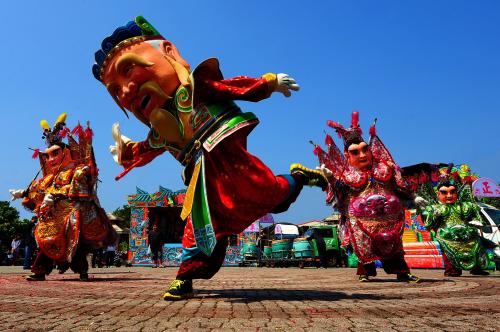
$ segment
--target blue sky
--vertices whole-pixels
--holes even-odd
[[[143,15],[168,39],[176,44],[184,58],[193,66],[209,57],[219,57],[225,78],[240,75],[259,76],[267,72],[284,72],[294,77],[302,88],[289,99],[277,94],[259,103],[239,102],[240,108],[257,114],[262,122],[249,137],[249,151],[258,156],[277,174],[286,173],[290,163],[300,162],[313,168],[317,163],[308,140],[323,142],[327,119],[348,125],[352,110],[360,111],[360,122],[366,133],[373,118],[378,117],[378,133],[401,166],[424,162],[466,163],[480,175],[499,180],[500,58],[500,2],[494,1],[200,1],[121,1],[10,1],[0,3],[0,15],[3,28],[1,52],[0,107],[3,123],[1,134],[4,152],[0,166],[0,200],[9,200],[8,189],[25,187],[38,170],[38,162],[32,159],[28,147],[44,148],[39,121],[46,118],[51,124],[61,112],[68,112],[68,126],[89,120],[94,130],[94,147],[102,182],[99,188],[99,197],[104,208],[110,211],[126,203],[126,196],[135,192],[136,186],[153,193],[160,185],[175,190],[183,188],[180,177],[181,167],[173,158],[166,154],[147,166],[133,171],[117,183],[114,178],[120,171],[108,152],[108,146],[113,143],[110,128],[118,120],[124,134],[136,140],[143,140],[148,130],[133,118],[127,120],[91,73],[94,53],[105,36],[137,15]],[[288,212],[274,216],[279,221],[302,222],[325,217],[332,212],[324,203],[324,194],[314,188],[307,188]],[[22,210],[18,201],[14,206]]]

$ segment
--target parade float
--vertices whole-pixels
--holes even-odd
[[[224,266],[307,266],[309,261],[317,260],[318,254],[313,241],[309,244],[303,241],[303,234],[311,227],[334,227],[336,238],[332,240],[331,250],[338,251],[339,256],[331,266],[342,265],[342,258],[336,228],[339,221],[335,220],[331,223],[319,222],[299,224],[297,233],[291,224],[275,222],[271,213],[256,221],[241,233],[231,239],[231,244],[228,248]],[[173,191],[160,186],[158,192],[150,193],[138,188],[136,193],[128,196],[128,203],[131,208],[130,249],[128,258],[131,264],[137,266],[151,266],[152,262],[149,254],[148,231],[154,221],[159,222],[164,236],[163,257],[163,266],[179,266],[182,250],[181,237],[185,223],[181,220],[180,215],[185,194],[185,190]],[[443,268],[442,251],[433,233],[425,229],[421,216],[413,209],[405,209],[405,220],[403,236],[403,245],[405,252],[405,260],[411,268]],[[402,168],[403,174],[414,192],[424,185],[435,185],[438,181],[440,169],[446,168],[448,164],[429,164],[423,163]],[[479,204],[484,221],[487,225],[480,234],[498,244],[500,235],[495,220],[499,220],[500,212],[492,207],[484,204]],[[499,189],[495,182],[489,179],[479,178],[473,184],[472,190],[476,197],[495,197]],[[462,169],[462,175],[477,178],[466,165],[457,165],[456,169]],[[356,266],[357,260],[352,252],[347,259],[349,266]],[[265,242],[259,253],[259,233]],[[498,261],[499,254],[490,253],[490,259]],[[286,249],[283,240],[287,240]],[[275,252],[273,256],[273,240]],[[282,264],[285,260],[289,264]],[[490,268],[494,268],[493,262]]]
[[[160,186],[158,191],[153,193],[149,193],[139,188],[136,189],[136,193],[128,196],[127,201],[131,208],[131,217],[128,261],[134,266],[153,266],[150,254],[148,239],[148,232],[154,223],[158,224],[163,240],[163,266],[179,266],[181,262],[182,248],[181,241],[185,223],[180,216],[185,195],[185,190],[173,191]],[[235,237],[226,252],[226,256],[224,264],[226,266],[238,265],[240,261],[240,246],[237,238]]]
[[[465,183],[469,183],[471,192],[470,199],[476,202],[480,208],[482,220],[478,221],[484,225],[478,227],[479,234],[497,244],[499,244],[498,227],[494,219],[498,219],[498,210],[478,202],[479,197],[500,197],[500,190],[493,180],[479,177],[472,172],[469,166],[465,164],[458,165],[422,163],[402,168],[402,172],[412,191],[427,197],[435,195],[435,190],[441,176],[446,172],[452,171]],[[444,268],[442,250],[433,231],[427,230],[421,217],[415,209],[405,209],[405,226],[403,236],[403,245],[405,252],[405,260],[411,268]],[[495,269],[495,260],[498,266],[498,257],[500,252],[496,254],[492,251],[488,251],[489,269]]]

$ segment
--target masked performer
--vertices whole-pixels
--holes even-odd
[[[284,212],[296,198],[304,184],[326,186],[326,181],[320,172],[303,168],[294,168],[289,175],[275,176],[269,168],[246,150],[247,136],[259,121],[253,113],[243,113],[233,100],[259,101],[268,97],[274,92],[280,92],[287,96],[299,88],[294,79],[284,74],[266,74],[259,78],[241,76],[224,80],[217,59],[213,58],[204,61],[193,70],[181,56],[175,45],[165,39],[141,16],[126,25],[115,30],[113,34],[102,41],[102,48],[95,53],[94,76],[105,85],[110,94],[121,108],[129,111],[150,130],[147,139],[141,142],[134,142],[120,134],[117,124],[112,131],[117,144],[112,149],[116,161],[126,169],[118,178],[135,167],[144,165],[167,150],[184,166],[183,177],[188,188],[181,216],[186,222],[182,244],[184,248],[181,265],[176,278],[164,296],[165,301],[193,297],[192,279],[211,278],[219,269],[225,257],[228,236],[242,231],[255,220],[270,212]]]
[[[76,273],[80,274],[80,280],[88,281],[88,265],[86,257],[90,250],[114,242],[117,237],[104,211],[100,206],[96,193],[96,186],[98,171],[96,166],[92,148],[92,131],[88,126],[84,130],[79,124],[71,133],[65,124],[66,113],[62,113],[57,120],[53,128],[50,128],[46,120],[42,120],[43,135],[47,143],[47,149],[43,152],[35,151],[34,158],[39,157],[43,178],[33,180],[27,190],[11,190],[14,199],[23,198],[22,205],[37,214],[38,222],[35,231],[35,236],[39,249],[37,256],[32,267],[33,274],[25,278],[30,281],[44,281],[46,275],[50,274],[55,263],[63,271],[69,267]],[[68,145],[62,142],[67,136]],[[73,135],[78,135],[78,142]]]
[[[370,129],[370,140],[368,144],[362,139],[362,132],[359,126],[359,114],[353,111],[351,128],[346,129],[336,122],[328,121],[328,125],[336,130],[339,135],[344,141],[344,149],[343,154],[336,146],[331,136],[326,135],[326,143],[328,148],[326,152],[316,145],[314,152],[319,157],[320,167],[329,181],[327,203],[334,203],[334,207],[341,213],[344,233],[343,246],[351,244],[359,260],[357,273],[361,282],[369,281],[369,276],[376,276],[376,271],[374,261],[380,260],[386,273],[397,274],[398,281],[419,282],[419,278],[411,274],[405,261],[402,243],[403,221],[404,216],[402,199],[412,197],[408,191],[404,180],[398,167],[389,152],[375,133],[375,124]]]
[[[437,194],[425,196],[429,202],[426,207],[420,211],[427,228],[436,231],[436,239],[439,243],[442,250],[445,267],[444,275],[452,277],[461,276],[463,270],[469,270],[472,275],[486,275],[490,274],[482,269],[488,265],[488,260],[485,249],[493,246],[480,236],[476,228],[468,222],[474,221],[481,226],[481,218],[478,206],[473,200],[470,184],[473,179],[471,175],[462,172],[451,165],[441,170],[442,176],[437,188]],[[466,174],[463,182],[461,174]]]

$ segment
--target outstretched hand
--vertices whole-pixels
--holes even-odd
[[[11,195],[11,200],[13,201],[17,199],[22,198],[24,195],[25,190],[21,189],[14,190],[16,189],[10,189],[9,191]]]
[[[423,197],[417,196],[416,196],[414,200],[415,206],[416,206],[422,209],[429,204],[427,200],[426,201]]]
[[[115,141],[115,145],[110,146],[109,149],[116,163],[120,165],[122,164],[121,158],[123,149],[125,144],[130,140],[129,138],[121,134],[119,123],[115,123],[112,127],[112,134],[113,138]]]
[[[332,178],[333,176],[333,172],[329,169],[323,164],[322,164],[318,167],[316,167],[316,171],[317,170],[323,173],[324,176],[328,179]]]
[[[285,97],[289,97],[292,95],[291,94],[290,90],[297,91],[301,88],[300,87],[296,82],[295,79],[291,77],[288,74],[280,73],[276,75],[277,81],[275,91],[283,93]]]

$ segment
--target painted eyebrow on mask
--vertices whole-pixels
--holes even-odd
[[[125,53],[116,61],[114,65],[115,69],[116,72],[120,74],[125,74],[125,70],[131,65],[138,65],[142,67],[148,67],[154,65],[154,63],[149,61],[138,55],[134,53]]]
[[[118,86],[119,85],[114,82],[109,82],[111,83],[106,84],[106,88],[111,96],[115,102],[123,112],[126,116],[128,119],[129,117],[123,106],[121,104],[119,100],[118,99],[117,92]]]

